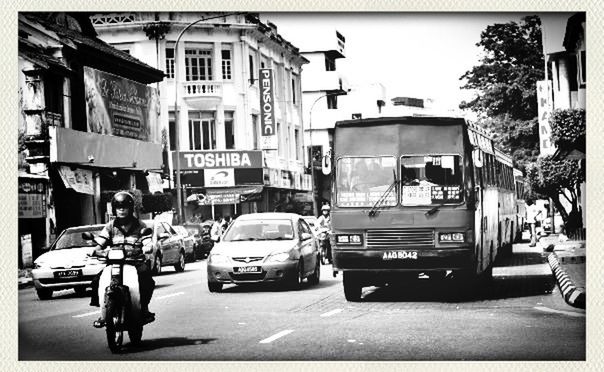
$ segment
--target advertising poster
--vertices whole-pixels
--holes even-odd
[[[42,218],[46,217],[46,189],[44,183],[33,181],[19,182],[18,203],[18,218]]]
[[[66,188],[71,188],[75,191],[81,193],[92,195],[94,195],[94,186],[93,173],[91,170],[77,169],[72,169],[67,166],[61,166],[58,170]]]
[[[273,73],[272,69],[260,69],[259,74],[259,82],[261,91],[260,98],[261,126],[261,134],[262,148],[267,150],[272,149],[277,149],[277,141],[274,102],[274,92]]]
[[[92,133],[106,134],[157,143],[161,143],[161,134],[159,128],[159,95],[157,89],[111,74],[84,66],[85,101],[86,105],[88,131]]]

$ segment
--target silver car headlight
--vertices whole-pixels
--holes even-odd
[[[209,258],[210,263],[215,264],[223,264],[228,263],[228,259],[226,256],[219,254],[211,254]]]
[[[286,252],[281,252],[283,253],[278,253],[270,255],[267,259],[267,262],[282,262],[286,261],[290,258],[290,254]]]

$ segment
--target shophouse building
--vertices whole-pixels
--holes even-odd
[[[67,227],[105,222],[108,218],[106,196],[117,190],[137,189],[144,193],[153,192],[159,173],[154,173],[162,167],[160,136],[158,130],[159,110],[156,104],[157,91],[147,85],[163,80],[163,73],[126,53],[117,50],[99,39],[87,15],[83,13],[20,13],[18,17],[18,70],[20,115],[19,120],[18,226],[21,266],[28,265]]]
[[[169,186],[175,188],[176,151],[180,154],[181,183],[182,187],[184,219],[203,218],[278,210],[298,210],[300,205],[294,205],[295,195],[310,191],[310,178],[304,170],[301,74],[303,65],[308,62],[299,52],[297,48],[279,35],[274,24],[261,22],[255,13],[142,13],[127,13],[95,14],[91,18],[100,38],[112,45],[165,72],[165,80],[159,84],[162,119],[161,123],[170,153],[169,162],[173,176]],[[277,139],[269,144],[262,134],[261,98],[265,87],[261,81],[268,68],[272,73],[271,86],[273,93],[271,117]],[[196,23],[184,33],[176,46],[179,34],[192,23]],[[174,120],[177,108],[178,123]]]

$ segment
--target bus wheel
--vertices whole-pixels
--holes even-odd
[[[362,283],[357,273],[345,271],[343,274],[343,280],[344,292],[346,300],[352,302],[357,302],[361,300],[362,290]]]

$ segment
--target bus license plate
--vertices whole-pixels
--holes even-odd
[[[260,273],[261,271],[261,267],[259,266],[247,266],[245,267],[234,267],[234,273]]]
[[[384,252],[382,259],[385,260],[403,260],[407,259],[416,260],[418,259],[418,252],[416,251],[391,251],[387,252]]]

